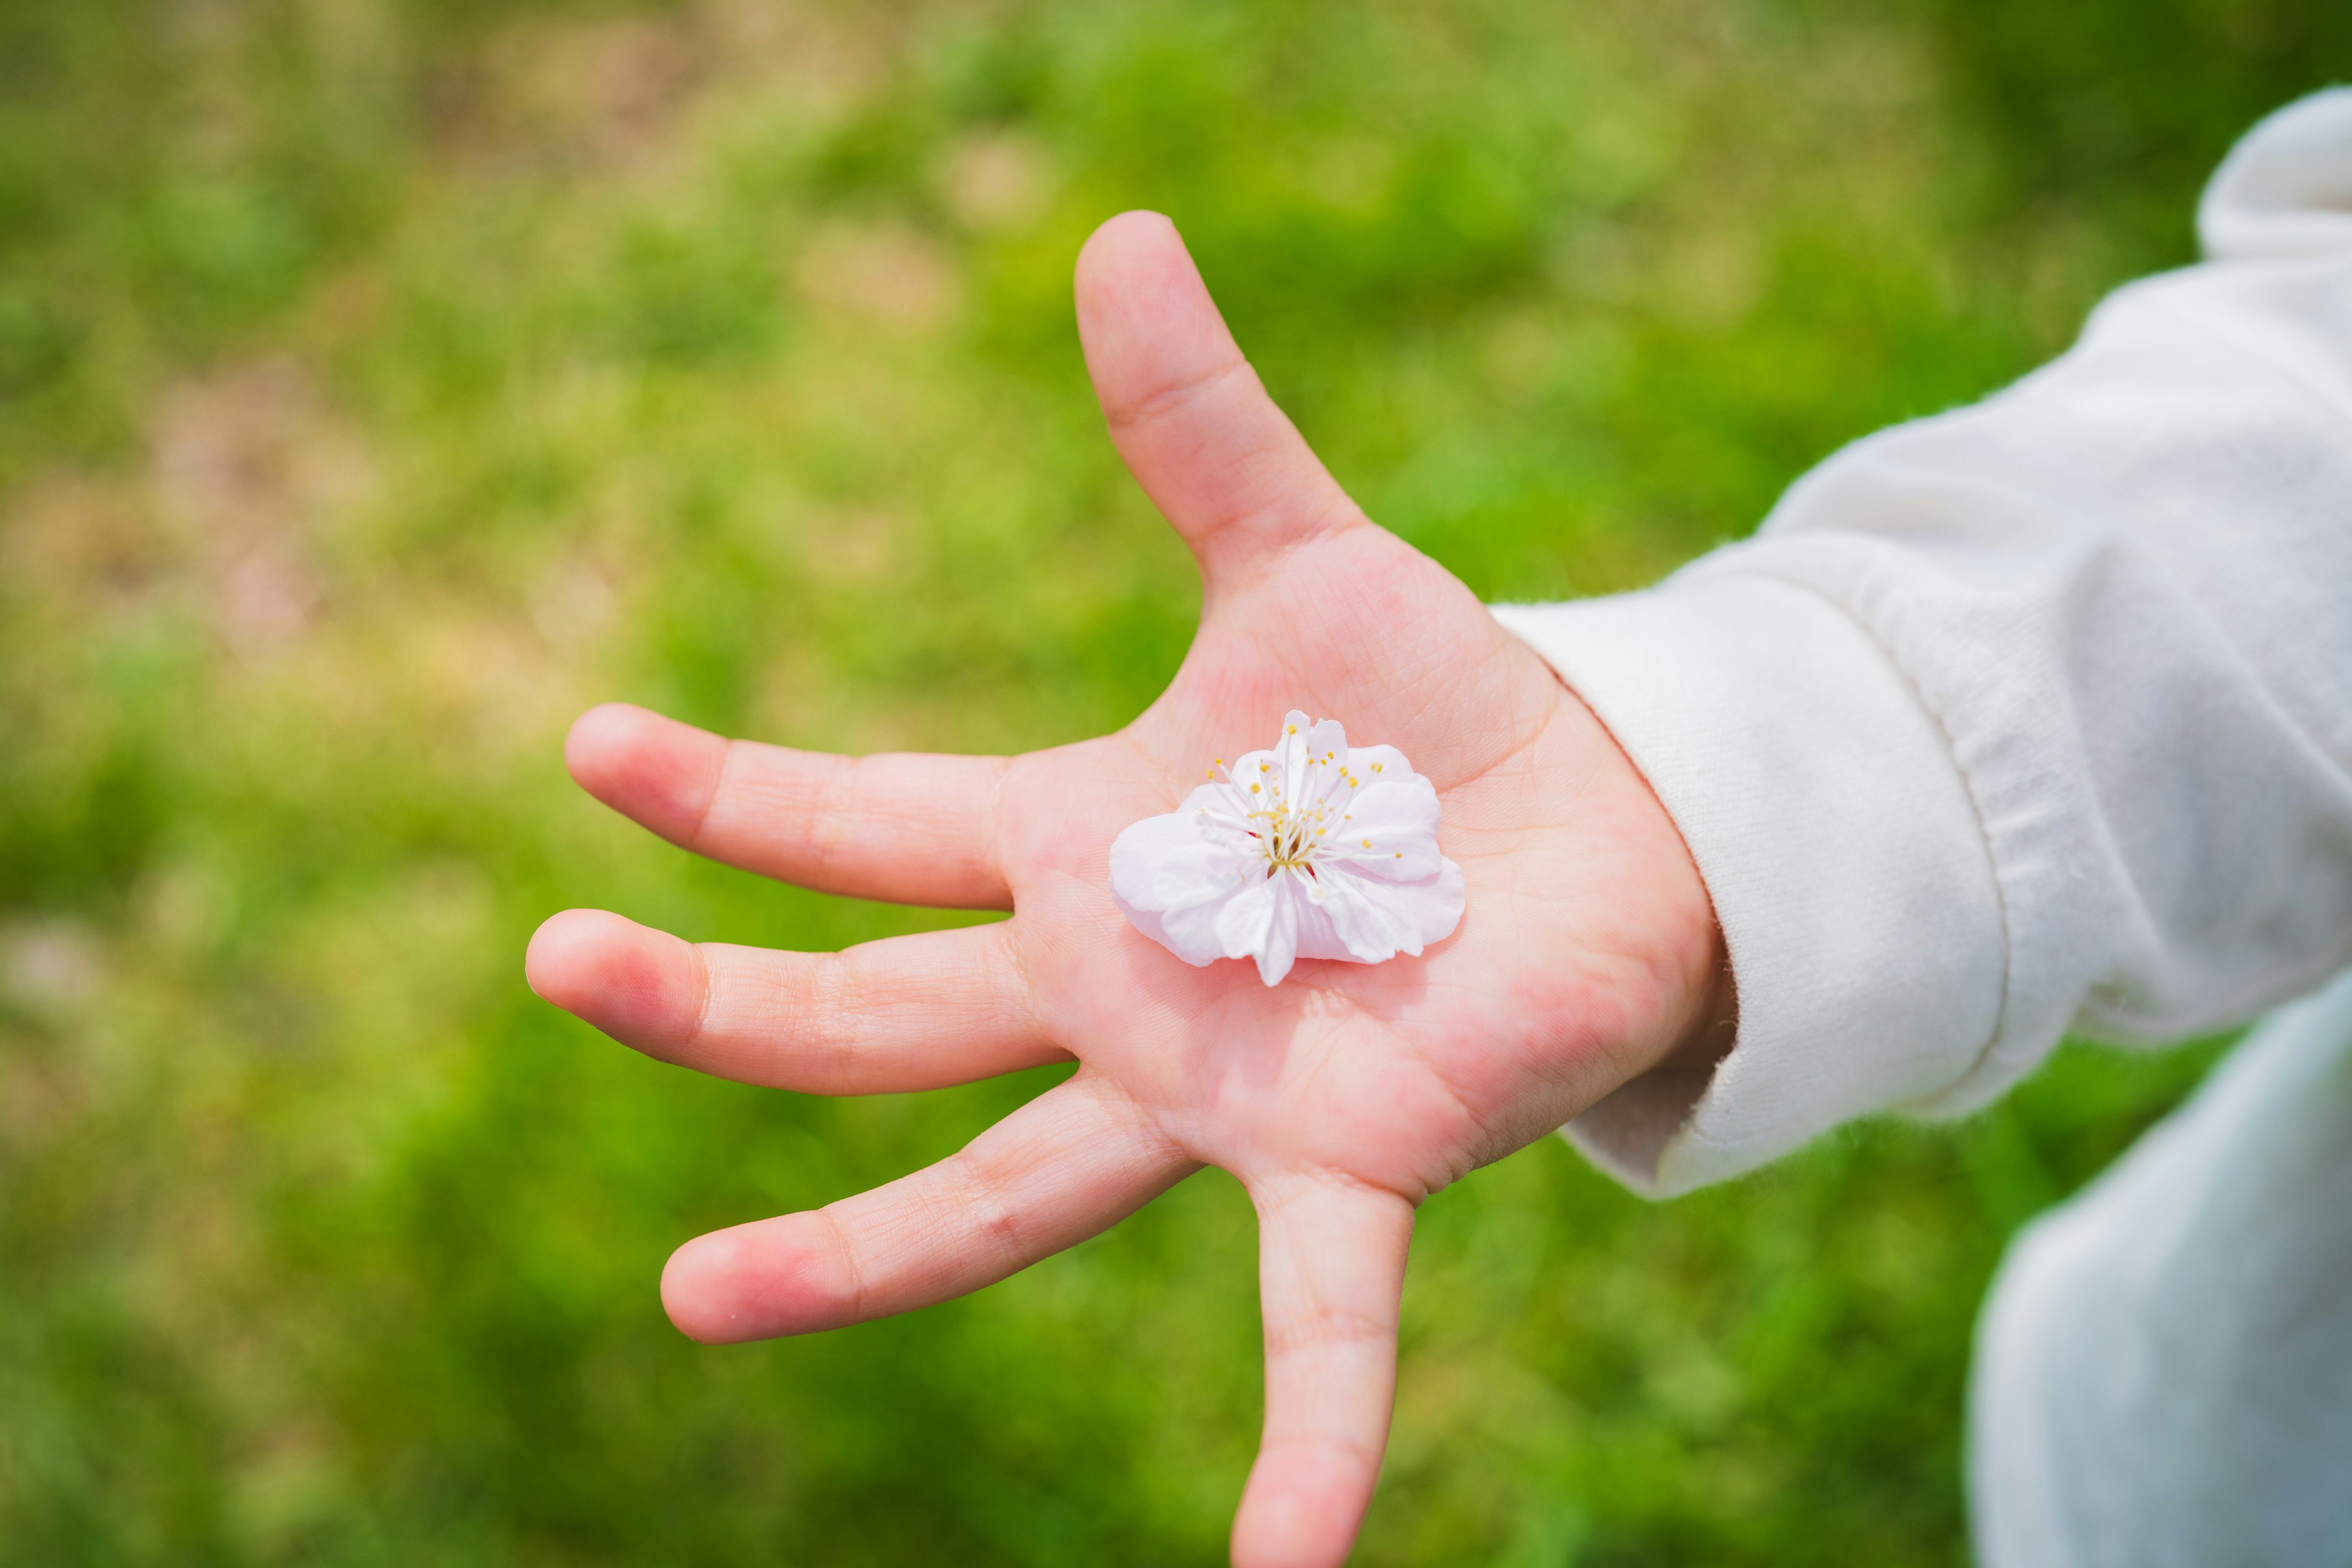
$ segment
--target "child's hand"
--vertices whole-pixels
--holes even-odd
[[[734,1079],[826,1095],[917,1090],[1075,1057],[1080,1070],[940,1164],[824,1208],[748,1224],[688,1243],[670,1260],[661,1288],[672,1320],[699,1341],[737,1341],[825,1329],[936,1302],[988,1284],[1108,1226],[1204,1163],[1242,1181],[1260,1215],[1267,1382],[1263,1444],[1234,1531],[1238,1563],[1338,1563],[1373,1490],[1389,1423],[1400,1293],[1414,1207],[1429,1193],[1555,1129],[1616,1086],[1706,1038],[1723,965],[1707,897],[1675,827],[1592,715],[1448,573],[1368,521],[1319,464],[1240,355],[1170,223],[1139,212],[1104,225],[1078,261],[1077,315],[1092,378],[1126,463],[1196,553],[1206,584],[1200,634],[1168,691],[1119,734],[1015,759],[908,755],[839,758],[722,739],[629,707],[597,708],[572,729],[566,762],[595,796],[682,847],[814,889],[917,904],[1013,910],[1009,921],[810,955],[680,941],[609,914],[571,910],[541,928],[526,963],[538,993],[650,1055]],[[1176,806],[1210,763],[1265,743],[1291,707],[1342,721],[1355,742],[1396,745],[1443,795],[1442,847],[1467,874],[1463,924],[1425,955],[1371,966],[1307,960],[1271,990],[1246,960],[1192,968],[1129,927],[1108,896],[1106,855],[1120,828]]]

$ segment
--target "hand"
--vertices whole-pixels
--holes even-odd
[[[1675,826],[1595,718],[1449,574],[1363,517],[1265,394],[1167,219],[1133,212],[1102,226],[1078,259],[1076,309],[1088,366],[1116,443],[1135,477],[1194,551],[1205,581],[1200,633],[1167,692],[1120,733],[1024,757],[820,755],[719,737],[618,704],[583,716],[565,747],[572,775],[601,800],[683,847],[813,889],[897,902],[1014,911],[1007,921],[810,955],[682,941],[593,910],[556,915],[532,939],[526,971],[537,993],[648,1055],[740,1080],[826,1095],[911,1091],[1076,1058],[1079,1070],[936,1166],[818,1210],[735,1226],[681,1247],[661,1282],[669,1316],[698,1341],[732,1342],[830,1328],[934,1303],[989,1284],[1108,1226],[1205,1163],[1237,1176],[1259,1213],[1266,1373],[1265,1435],[1233,1532],[1237,1564],[1334,1564],[1345,1558],[1374,1487],[1390,1422],[1400,1296],[1414,1208],[1430,1193],[1554,1130],[1616,1086],[1713,1038],[1723,958],[1707,897]],[[1424,955],[1375,965],[1306,961],[1272,990],[1246,960],[1192,968],[1127,925],[1107,892],[1107,851],[1120,828],[1179,803],[1211,760],[1265,744],[1289,707],[1340,720],[1356,743],[1395,744],[1442,793],[1442,847],[1467,875],[1462,926]]]

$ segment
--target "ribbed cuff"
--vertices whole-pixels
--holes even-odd
[[[1999,1023],[2007,958],[2002,916],[1984,835],[1946,737],[1875,640],[1832,601],[1783,581],[1720,573],[1636,594],[1551,605],[1495,605],[1496,618],[1540,654],[1610,729],[1679,827],[1711,895],[1735,973],[1740,1016],[1734,1047],[1711,1075],[1659,1073],[1633,1080],[1562,1130],[1595,1163],[1642,1194],[1666,1197],[1744,1173],[1856,1116],[1931,1097],[1961,1079],[1988,1047]]]

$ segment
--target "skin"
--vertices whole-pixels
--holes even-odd
[[[739,1080],[825,1095],[912,1091],[1075,1058],[1080,1069],[939,1164],[820,1209],[742,1225],[688,1242],[666,1267],[662,1300],[679,1330],[709,1343],[808,1332],[910,1310],[976,1289],[1104,1229],[1205,1163],[1234,1174],[1258,1211],[1266,1369],[1264,1436],[1233,1531],[1241,1568],[1299,1568],[1344,1561],[1371,1496],[1390,1426],[1400,1296],[1415,1207],[1431,1193],[1549,1132],[1625,1081],[1660,1067],[1704,1068],[1724,1048],[1729,1005],[1720,939],[1704,887],[1672,822],[1599,721],[1449,573],[1364,518],[1270,400],[1228,332],[1170,221],[1133,212],[1107,222],[1082,250],[1076,277],[1080,337],[1111,435],[1131,472],[1196,554],[1205,586],[1200,632],[1167,691],[1119,733],[1023,757],[819,754],[721,738],[623,704],[588,711],[567,739],[567,766],[595,797],[680,847],[813,889],[907,903],[1013,911],[1008,921],[813,954],[685,942],[598,910],[557,914],[532,939],[526,971],[537,994],[652,1057]],[[1108,896],[1107,851],[1121,827],[1176,806],[1211,760],[1266,744],[1290,707],[1342,720],[1353,739],[1397,745],[1442,794],[1442,847],[1466,872],[1467,910],[1456,933],[1424,954],[1372,966],[1307,960],[1271,990],[1245,960],[1192,968],[1130,929]]]

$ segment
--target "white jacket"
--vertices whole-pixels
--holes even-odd
[[[2352,964],[2352,89],[2303,100],[2256,128],[2216,175],[2199,214],[2207,262],[2118,290],[2063,359],[1981,405],[1885,431],[1840,453],[1794,487],[1752,541],[1712,552],[1653,591],[1570,604],[1496,609],[1605,721],[1679,826],[1711,892],[1737,979],[1738,1037],[1703,1092],[1666,1076],[1628,1084],[1567,1130],[1590,1155],[1641,1191],[1667,1195],[1740,1173],[1853,1117],[1888,1108],[1937,1115],[1978,1107],[2033,1068],[2064,1032],[2157,1042],[2238,1023]]]

